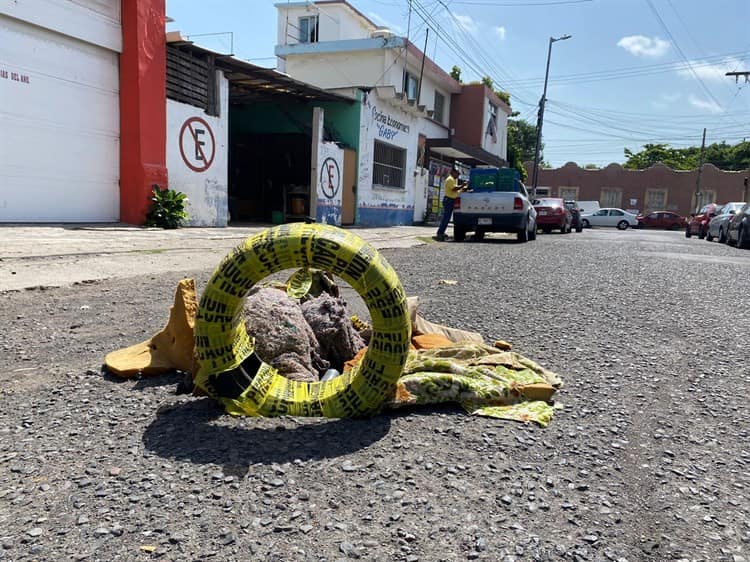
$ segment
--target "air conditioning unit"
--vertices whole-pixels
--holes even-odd
[[[391,30],[387,28],[378,28],[372,32],[371,35],[372,38],[380,38],[389,39],[395,36],[395,33]]]

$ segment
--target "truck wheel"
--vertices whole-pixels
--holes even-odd
[[[529,231],[528,218],[526,224],[522,228],[517,231],[517,242],[522,243],[528,242],[529,238]]]
[[[454,236],[454,241],[458,242],[462,242],[465,240],[466,236],[466,228],[464,227],[454,226],[453,232]]]

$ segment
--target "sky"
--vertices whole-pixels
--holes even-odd
[[[601,166],[625,161],[624,150],[639,151],[645,143],[666,143],[676,147],[701,145],[702,128],[706,128],[706,143],[725,141],[732,144],[750,137],[750,84],[724,75],[726,71],[750,71],[750,0],[348,0],[378,25],[388,27],[422,48],[429,27],[427,55],[448,72],[454,64],[461,68],[463,82],[489,75],[497,87],[511,93],[511,108],[534,125],[541,96],[550,37],[573,36],[553,43],[543,131],[545,161],[556,168],[570,161]],[[266,67],[275,67],[276,23],[274,0],[167,0],[168,30],[177,30],[199,45]]]

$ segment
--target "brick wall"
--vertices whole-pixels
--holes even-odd
[[[577,190],[577,199],[581,201],[597,200],[603,206],[613,206],[641,211],[670,210],[687,216],[696,206],[695,198],[697,171],[676,171],[660,163],[644,170],[628,170],[617,164],[611,164],[603,169],[591,170],[582,169],[574,163],[569,163],[559,169],[540,169],[538,187],[551,187],[550,196],[564,196],[566,191],[571,195]],[[700,204],[715,202],[722,204],[731,201],[741,201],[743,190],[743,181],[748,172],[723,171],[710,164],[706,164],[701,175],[701,192]],[[525,163],[530,178],[533,163]],[[619,204],[614,204],[619,195]]]

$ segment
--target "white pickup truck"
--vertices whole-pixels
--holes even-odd
[[[523,183],[515,177],[508,178],[508,174],[515,170],[501,169],[479,169],[471,171],[469,190],[461,193],[455,202],[453,216],[453,226],[454,240],[458,242],[465,240],[467,232],[474,232],[474,239],[482,240],[486,232],[496,232],[515,233],[519,242],[525,242],[536,239],[537,226],[536,219],[537,213],[530,201],[528,193]]]

